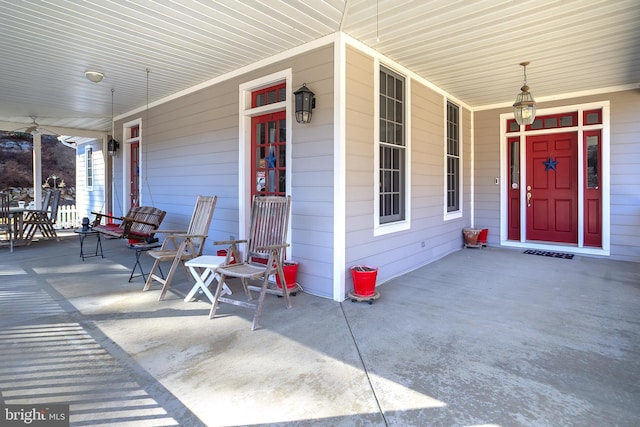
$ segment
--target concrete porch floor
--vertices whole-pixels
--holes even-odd
[[[71,403],[71,425],[192,426],[234,426],[257,425],[292,426],[635,426],[640,422],[640,264],[577,256],[573,260],[550,258],[497,248],[465,249],[378,287],[382,297],[372,304],[333,301],[298,292],[292,310],[286,310],[283,299],[267,296],[258,331],[250,332],[252,311],[223,303],[215,320],[208,320],[209,303],[182,301],[192,284],[181,270],[165,301],[158,302],[159,288],[142,293],[142,277],[127,283],[135,254],[120,240],[103,240],[105,258],[79,259],[78,237],[69,234],[60,241],[41,241],[14,250],[0,249],[0,396],[3,403]],[[146,273],[152,260],[142,255]],[[89,236],[84,247],[91,249],[95,241]]]

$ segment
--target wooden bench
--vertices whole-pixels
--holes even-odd
[[[102,213],[92,212],[96,217],[92,223],[92,229],[103,234],[115,238],[124,238],[135,241],[149,241],[157,230],[165,216],[166,212],[158,208],[147,206],[142,206],[131,208],[124,217],[117,217]],[[103,218],[113,220],[120,221],[120,224],[112,223],[102,224]]]

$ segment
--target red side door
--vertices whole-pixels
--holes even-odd
[[[140,169],[139,148],[139,142],[134,142],[130,144],[130,207],[135,207],[139,206],[140,199],[139,196],[139,181],[140,183],[139,174]]]
[[[558,133],[560,134],[541,135],[528,137],[526,142],[527,150],[527,166],[526,195],[527,199],[526,216],[527,228],[526,232],[527,240],[577,244],[578,238],[578,202],[577,139],[577,133]]]
[[[253,178],[252,195],[286,195],[286,112],[282,111],[252,118],[252,167],[251,174]]]

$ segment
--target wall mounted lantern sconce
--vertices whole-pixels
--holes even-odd
[[[315,100],[314,93],[306,87],[306,83],[304,83],[302,87],[295,92],[294,91],[295,103],[295,111],[296,121],[299,123],[310,123],[312,116],[312,111],[315,107]]]
[[[111,156],[116,156],[119,148],[119,142],[111,137],[109,140],[107,145],[108,153]]]
[[[524,77],[523,86],[521,87],[521,91],[517,96],[516,101],[513,105],[513,110],[516,122],[520,125],[528,125],[534,122],[536,114],[536,103],[533,97],[529,91],[529,88],[527,84],[526,73],[526,67],[530,62],[523,62],[519,64],[524,67]]]

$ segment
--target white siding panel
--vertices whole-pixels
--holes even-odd
[[[411,82],[411,140],[409,144],[411,151],[411,225],[409,230],[380,236],[374,236],[373,187],[375,166],[374,162],[373,103],[378,101],[374,98],[374,60],[350,47],[347,51],[347,88],[346,99],[347,121],[347,169],[346,268],[358,264],[378,266],[378,284],[423,265],[461,248],[461,229],[469,223],[470,189],[470,113],[462,110],[463,153],[464,159],[463,168],[464,210],[462,218],[445,222],[443,218],[444,188],[444,98],[415,81]]]
[[[333,49],[329,46],[312,51],[291,59],[206,88],[142,112],[139,116],[126,118],[125,122],[141,116],[143,123],[143,200],[152,200],[156,206],[166,210],[165,228],[183,228],[188,224],[197,194],[218,195],[218,200],[204,253],[211,253],[223,247],[212,245],[215,240],[226,240],[240,236],[238,189],[239,159],[239,115],[238,92],[240,84],[289,68],[293,70],[293,92],[304,82],[316,93],[318,100],[311,125],[292,124],[291,152],[292,156],[292,209],[290,242],[292,246],[292,258],[299,262],[298,281],[306,291],[325,296],[331,296],[333,279],[313,273],[317,271],[332,271],[330,254],[332,243],[333,128],[332,124],[333,72]],[[313,235],[313,250],[309,250],[308,237]],[[324,224],[320,229],[314,224]]]

